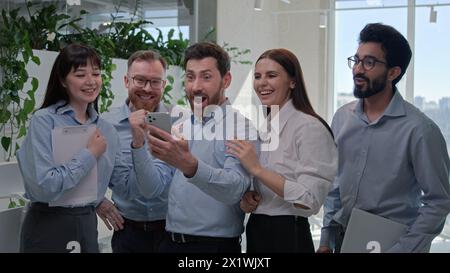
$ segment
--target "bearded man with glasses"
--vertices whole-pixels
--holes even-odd
[[[432,241],[443,229],[446,217],[450,210],[450,197],[449,178],[450,162],[445,141],[440,130],[435,123],[411,104],[403,100],[396,86],[404,74],[412,56],[412,52],[406,39],[391,26],[376,23],[366,25],[359,35],[359,46],[355,55],[348,58],[348,65],[352,69],[354,82],[354,96],[359,99],[338,109],[333,119],[332,127],[339,154],[338,173],[324,205],[324,223],[318,252],[339,252],[343,237],[353,208],[357,208],[389,219],[407,226],[407,231],[394,242],[393,246],[385,248],[385,252],[429,252]]]
[[[127,200],[114,193],[114,188],[112,188],[112,199],[114,203],[105,198],[97,208],[97,213],[109,229],[114,229],[111,245],[114,253],[149,253],[156,252],[161,242],[167,235],[165,228],[165,219],[167,212],[167,203],[168,187],[159,195],[151,198],[147,198],[138,193],[134,200]],[[128,60],[128,70],[123,80],[128,91],[128,97],[121,107],[111,109],[108,113],[102,114],[105,119],[114,125],[119,134],[121,148],[125,162],[133,169],[132,148],[133,132],[130,124],[135,120],[143,120],[148,112],[169,112],[172,107],[161,102],[162,93],[166,82],[166,73],[167,65],[165,60],[156,52],[149,50],[141,50],[132,54]],[[149,174],[147,178],[152,179]]]

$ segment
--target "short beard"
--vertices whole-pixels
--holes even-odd
[[[144,103],[141,101],[136,97],[132,97],[130,100],[131,103],[135,109],[133,110],[139,110],[143,109],[150,112],[154,112],[157,108],[159,104],[159,103],[156,104]]]
[[[367,78],[362,75],[359,74],[354,76],[354,78],[356,77],[363,78],[366,80],[367,84],[367,88],[364,92],[361,88],[360,90],[355,84],[353,91],[354,96],[357,98],[362,99],[367,98],[379,93],[385,89],[387,80],[387,71],[385,74],[371,81]]]

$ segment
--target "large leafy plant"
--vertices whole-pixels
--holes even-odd
[[[118,16],[120,8],[121,0],[116,8],[116,14],[111,14],[111,22],[105,26],[94,29],[84,27],[83,17],[88,13],[82,9],[78,16],[73,17],[57,11],[63,8],[58,8],[56,3],[50,3],[32,4],[27,0],[24,15],[19,15],[20,8],[9,11],[2,10],[0,25],[0,118],[1,146],[7,152],[5,159],[10,160],[15,154],[19,147],[17,141],[26,134],[27,122],[36,106],[35,93],[39,84],[37,77],[30,79],[25,67],[30,61],[40,65],[40,59],[33,54],[33,49],[39,49],[59,51],[65,45],[76,42],[83,43],[96,49],[102,60],[102,73],[103,85],[99,99],[100,112],[107,111],[113,101],[114,96],[111,89],[112,72],[116,69],[111,58],[118,58],[127,59],[135,50],[150,49],[158,51],[166,60],[170,66],[181,66],[185,51],[190,41],[182,36],[182,32],[175,36],[175,29],[170,30],[165,38],[160,29],[156,29],[158,34],[154,36],[148,32],[147,27],[153,23],[135,17],[136,11],[128,21],[119,20]],[[243,64],[247,64],[252,62],[239,60],[250,51],[244,50],[224,44],[223,46],[229,53],[233,61]],[[173,100],[171,94],[175,81],[183,81],[168,74],[168,83],[163,92],[163,101],[167,103]],[[31,88],[24,90],[26,82],[31,82]],[[180,104],[187,104],[182,97],[176,102]]]
[[[31,61],[39,65],[40,61],[38,57],[33,54],[30,34],[27,30],[27,21],[22,17],[18,16],[19,9],[15,9],[9,12],[2,10],[0,28],[0,71],[1,75],[0,96],[0,131],[2,132],[1,143],[2,148],[6,151],[6,159],[8,160],[14,155],[18,148],[17,140],[25,135],[26,131],[27,121],[34,109],[35,105],[35,92],[38,86],[38,82],[37,78],[31,78],[31,90],[23,90],[26,82],[30,79],[25,66]]]
[[[18,142],[26,133],[28,121],[36,106],[35,94],[38,88],[39,82],[35,77],[30,78],[25,66],[31,61],[40,66],[40,59],[34,55],[33,49],[53,50],[58,51],[68,42],[81,42],[96,48],[102,59],[102,76],[104,84],[100,94],[100,111],[106,111],[111,104],[114,96],[111,91],[110,83],[115,66],[112,62],[114,44],[110,47],[111,41],[92,30],[79,28],[76,22],[82,20],[79,16],[74,18],[57,12],[56,4],[50,3],[42,4],[38,7],[30,2],[26,2],[25,15],[20,15],[21,8],[14,9],[10,11],[2,10],[0,24],[0,118],[1,146],[6,152],[4,159],[8,161],[14,156],[19,147]],[[65,34],[60,30],[64,28],[73,30],[74,34]],[[31,82],[31,89],[23,90],[27,82]],[[80,16],[87,12],[81,11]]]

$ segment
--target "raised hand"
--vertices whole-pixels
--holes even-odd
[[[100,129],[97,128],[95,132],[93,134],[89,139],[88,141],[87,148],[96,158],[98,158],[106,151],[107,143],[106,139],[105,139],[100,130]]]

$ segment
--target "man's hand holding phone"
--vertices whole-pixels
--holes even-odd
[[[189,146],[187,141],[183,139],[176,139],[169,133],[153,125],[149,125],[150,133],[148,140],[150,144],[150,149],[152,153],[156,158],[160,159],[182,171],[186,177],[191,177],[195,175],[198,166],[198,162],[196,158],[191,154],[189,150]]]
[[[145,143],[145,137],[147,130],[148,132],[146,120],[147,118],[147,111],[143,109],[141,109],[130,113],[129,120],[129,121],[132,131],[132,135],[133,139],[131,144],[133,148],[138,148],[142,147]]]
[[[165,112],[148,112],[145,120],[147,124],[151,125],[163,130],[168,133],[170,134],[172,125],[171,118],[170,114]]]

